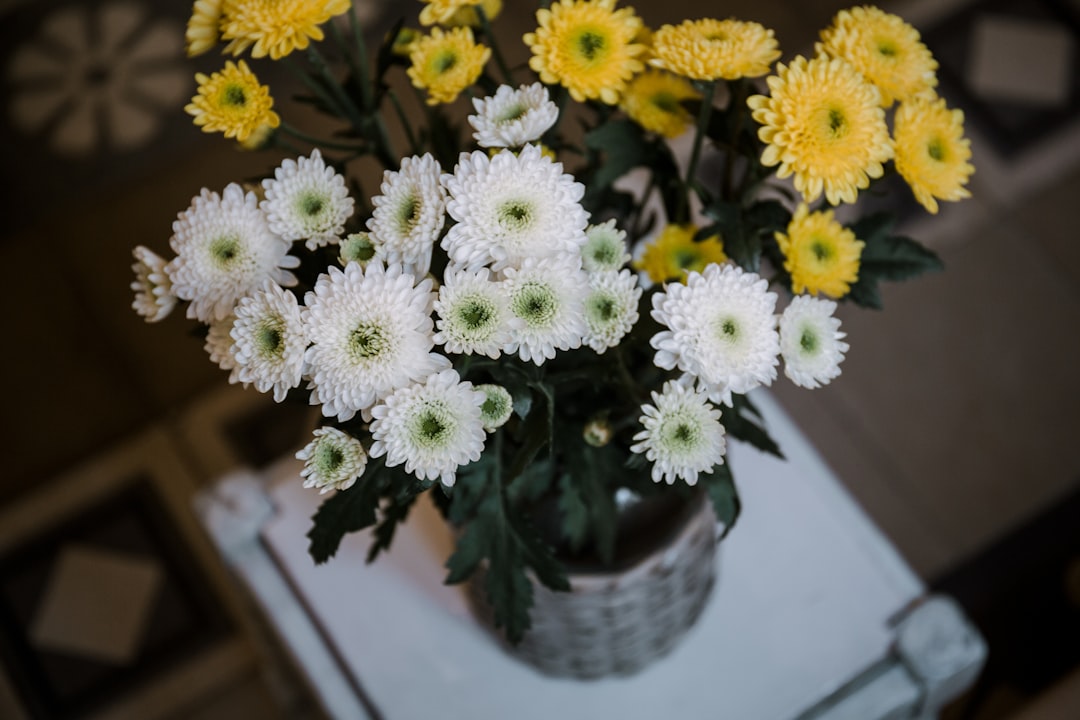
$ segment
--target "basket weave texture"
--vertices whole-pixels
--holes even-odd
[[[503,645],[508,651],[549,675],[585,679],[634,674],[671,651],[696,621],[709,598],[716,576],[716,520],[710,502],[702,495],[699,506],[677,533],[634,565],[621,571],[569,575],[570,592],[554,592],[533,580],[534,604],[531,613],[532,626],[518,646]],[[483,596],[483,571],[478,571],[468,585],[475,613],[490,623],[490,609]]]

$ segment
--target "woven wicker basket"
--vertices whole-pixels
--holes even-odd
[[[549,675],[586,679],[632,674],[667,654],[696,622],[711,593],[716,573],[716,522],[711,504],[703,494],[696,497],[684,520],[661,543],[631,565],[617,572],[570,573],[570,592],[554,592],[534,581],[534,606],[531,613],[532,626],[521,643],[514,647],[503,643],[507,650]],[[483,595],[483,571],[475,573],[468,586],[475,613],[490,624],[491,614]]]

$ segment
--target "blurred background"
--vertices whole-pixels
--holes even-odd
[[[154,717],[269,717],[298,717],[316,713],[299,689],[269,680],[244,612],[190,516],[190,497],[237,464],[258,467],[299,446],[307,432],[304,408],[272,408],[266,397],[229,388],[180,313],[149,327],[131,309],[131,248],[140,243],[166,256],[172,221],[199,191],[269,174],[279,156],[241,151],[218,135],[202,135],[181,109],[195,91],[194,72],[220,69],[218,54],[186,60],[182,37],[192,4],[179,0],[3,0],[0,4],[1,174],[0,268],[6,270],[13,313],[4,349],[5,393],[0,449],[6,461],[0,484],[0,588],[7,659],[24,652],[49,652],[52,671],[67,682],[48,689],[67,717],[89,717],[187,671],[191,657],[214,657],[213,682],[188,680],[182,705],[158,708]],[[940,253],[946,272],[886,288],[884,312],[842,310],[850,348],[840,381],[811,393],[780,382],[773,391],[843,483],[927,585],[957,597],[990,642],[991,659],[978,686],[949,710],[954,718],[1080,718],[1080,372],[1080,244],[1074,215],[1080,194],[1080,2],[1076,0],[959,0],[880,3],[918,27],[940,63],[941,94],[965,112],[974,152],[973,198],[931,217],[901,202],[902,229]],[[811,51],[816,35],[846,3],[829,0],[740,0],[707,9],[774,28],[786,58]],[[108,579],[131,590],[111,607],[128,619],[122,627],[105,611],[106,632],[89,628],[91,610],[67,606],[82,583]],[[650,27],[697,17],[707,8],[689,0],[641,0],[632,4]],[[382,37],[398,12],[415,13],[420,3],[355,0],[373,41]],[[289,76],[268,62],[253,62],[284,116],[300,117]],[[512,39],[533,28],[532,2],[508,0],[495,28]],[[20,684],[40,682],[9,667],[6,707],[19,707]],[[213,436],[205,420],[223,407],[238,419]],[[164,491],[151,498],[131,479],[148,474]],[[133,547],[150,559],[138,564],[106,550]],[[11,641],[11,628],[33,626],[31,645]],[[91,501],[103,487],[116,487],[108,502]]]

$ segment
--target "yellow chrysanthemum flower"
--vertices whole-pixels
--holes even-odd
[[[407,72],[414,86],[428,92],[427,105],[452,102],[465,89],[477,80],[491,54],[490,48],[475,43],[471,29],[467,27],[458,27],[445,32],[437,27],[432,29],[431,34],[423,36],[413,43],[410,54],[411,65]]]
[[[661,233],[645,247],[641,257],[633,262],[633,266],[638,270],[644,271],[653,282],[660,283],[672,280],[684,281],[687,272],[692,271],[701,273],[710,264],[721,264],[727,260],[720,237],[715,235],[695,243],[694,236],[699,229],[691,224],[682,225],[672,224],[665,227]]]
[[[223,132],[225,136],[244,142],[265,125],[275,129],[280,123],[280,117],[272,111],[273,101],[268,87],[259,84],[257,77],[250,70],[244,61],[235,64],[231,61],[227,61],[223,70],[208,76],[199,72],[194,76],[198,84],[197,94],[185,108],[186,112],[194,117],[194,125],[201,126],[204,132]]]
[[[638,57],[645,48],[634,41],[643,24],[631,8],[615,9],[615,0],[561,0],[547,9],[539,9],[536,14],[539,26],[535,32],[526,34],[523,39],[533,52],[529,64],[545,83],[565,85],[574,100],[580,102],[597,98],[609,105],[616,104],[629,79],[644,68]]]
[[[187,24],[185,35],[186,50],[188,57],[194,57],[202,54],[213,48],[220,41],[220,25],[222,17],[223,0],[195,0],[193,7],[192,15]]]
[[[477,27],[481,24],[477,8],[481,9],[489,21],[495,19],[501,12],[503,4],[501,0],[480,0],[477,4],[462,6],[447,20],[443,24],[450,27],[464,26]]]
[[[677,26],[664,25],[653,36],[650,64],[697,80],[734,79],[742,77],[757,77],[767,74],[771,65],[781,54],[773,31],[757,23],[732,20],[701,19],[695,21],[687,20]]]
[[[680,135],[693,123],[693,118],[680,103],[684,100],[702,97],[685,78],[663,71],[650,69],[633,77],[624,92],[620,106],[627,115],[645,129],[672,139]]]
[[[832,210],[809,213],[807,205],[801,204],[797,209],[788,226],[786,234],[777,232],[775,237],[785,257],[784,268],[791,274],[793,290],[797,294],[805,292],[813,294],[822,293],[834,298],[841,298],[849,292],[851,284],[857,282],[861,255],[865,243],[857,239],[852,231],[844,227],[834,219]]]
[[[426,3],[419,16],[419,20],[422,25],[426,26],[447,24],[450,20],[459,10],[477,5],[482,0],[421,0]]]
[[[835,17],[831,26],[821,32],[821,42],[816,45],[817,52],[847,60],[880,90],[883,107],[890,107],[894,101],[904,101],[924,92],[932,90],[937,84],[936,72],[938,64],[927,47],[921,41],[919,32],[900,17],[871,6],[863,6],[840,11]]]
[[[938,204],[935,198],[947,201],[956,201],[971,196],[965,185],[975,170],[969,161],[971,157],[970,140],[963,136],[963,114],[960,109],[948,109],[944,100],[933,96],[920,96],[899,105],[894,118],[895,161],[898,172],[910,185],[917,200],[931,213],[937,214]]]
[[[224,51],[237,56],[251,47],[251,57],[259,58],[268,56],[275,60],[288,55],[295,50],[307,49],[311,40],[320,41],[325,37],[320,25],[350,9],[351,0],[298,0],[294,2],[281,2],[277,0],[224,0],[222,27],[222,39],[230,41]]]
[[[799,55],[787,66],[777,64],[777,74],[767,78],[770,96],[755,95],[747,99],[754,119],[761,124],[758,135],[767,146],[760,161],[767,166],[780,165],[776,173],[781,179],[793,175],[795,186],[809,203],[824,194],[832,205],[855,202],[858,190],[868,187],[870,179],[883,175],[883,164],[893,156],[893,150],[878,90],[847,62],[836,58],[819,57],[808,61]]]

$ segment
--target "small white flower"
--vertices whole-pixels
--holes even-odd
[[[350,262],[357,262],[363,269],[371,262],[379,262],[376,257],[376,248],[374,239],[369,232],[359,232],[348,235],[339,243],[339,255],[338,260],[343,268]]]
[[[516,90],[506,85],[499,86],[494,95],[480,99],[474,98],[473,104],[477,114],[468,116],[468,121],[476,131],[473,136],[481,147],[501,147],[514,148],[539,140],[544,133],[555,124],[559,113],[557,105],[550,100],[547,87],[537,82],[527,86],[523,85]]]
[[[318,278],[313,292],[307,293],[301,314],[310,345],[305,354],[312,404],[322,403],[322,415],[346,421],[361,411],[366,418],[371,406],[397,389],[418,381],[450,365],[446,357],[433,353],[432,280],[426,279],[418,283],[397,264],[385,268],[379,263],[372,263],[364,270],[356,263],[351,263],[341,270],[334,266]]]
[[[501,354],[502,349],[511,339],[511,316],[508,309],[508,296],[503,282],[492,280],[486,267],[474,272],[459,268],[451,267],[446,272],[434,306],[438,319],[436,324],[438,331],[434,338],[435,343],[443,346],[447,352],[465,354],[479,354],[495,359]]]
[[[131,266],[137,278],[131,284],[131,289],[136,293],[131,307],[148,322],[157,322],[168,316],[176,304],[176,297],[172,292],[172,284],[165,271],[166,261],[149,249],[140,245],[133,249],[135,263]]]
[[[238,376],[241,382],[253,384],[259,392],[273,391],[275,402],[282,402],[290,389],[300,386],[304,365],[304,354],[308,343],[305,335],[298,302],[292,293],[268,282],[262,289],[239,301],[235,310],[235,320],[231,332],[234,342],[233,353],[239,369]]]
[[[643,453],[653,464],[651,475],[654,482],[674,483],[679,477],[689,485],[695,485],[700,473],[711,474],[715,466],[723,463],[726,448],[725,431],[720,422],[721,412],[710,405],[704,393],[695,390],[685,382],[669,381],[663,385],[662,393],[651,392],[654,405],[643,405],[640,421],[645,429],[633,436],[636,443],[630,448],[633,453]]]
[[[265,279],[286,287],[296,284],[296,277],[287,269],[298,267],[299,259],[288,254],[290,243],[271,231],[254,193],[245,193],[239,184],[232,183],[220,195],[205,189],[174,222],[170,244],[176,255],[165,267],[177,297],[189,301],[186,315],[204,322],[223,319],[231,313],[237,301],[260,287]]]
[[[517,353],[521,360],[541,365],[544,361],[555,357],[556,352],[579,348],[587,330],[584,319],[584,301],[589,289],[588,274],[570,262],[544,262],[531,258],[524,261],[520,268],[508,268],[505,272],[510,311],[516,320],[511,340],[504,349],[508,354]]]
[[[779,342],[774,311],[778,296],[768,290],[768,282],[756,275],[730,264],[706,266],[703,273],[689,272],[685,284],[671,283],[653,297],[652,317],[668,329],[655,334],[650,343],[657,350],[653,363],[664,369],[678,369],[700,380],[711,393],[745,393],[762,384],[768,385],[775,379],[778,362]]]
[[[562,165],[543,156],[539,147],[527,144],[518,155],[506,149],[489,159],[484,152],[462,153],[453,175],[443,175],[442,182],[450,194],[446,210],[456,222],[442,240],[442,246],[456,264],[472,269],[490,264],[495,271],[520,265],[525,258],[554,258],[567,255],[580,264],[580,248],[584,244],[587,215],[580,203],[585,187],[563,172]]]
[[[441,167],[429,152],[421,157],[404,157],[398,172],[385,170],[381,187],[382,195],[373,198],[373,215],[366,225],[373,235],[377,255],[385,264],[400,263],[419,277],[425,275],[430,265],[432,250],[445,222],[446,192],[440,183]]]
[[[333,490],[345,490],[352,486],[365,470],[368,459],[360,440],[334,427],[322,427],[313,431],[314,439],[300,451],[296,453],[296,458],[306,462],[300,474],[305,488],[318,488],[321,495]]]
[[[262,180],[266,198],[259,205],[267,216],[270,228],[289,242],[304,240],[309,251],[330,244],[337,244],[346,222],[354,211],[354,202],[348,193],[343,176],[324,163],[319,149],[314,149],[309,157],[300,157],[295,160],[285,159],[275,171],[275,178]]]
[[[481,392],[485,395],[481,410],[481,418],[484,429],[489,432],[493,431],[507,422],[512,414],[513,406],[512,396],[503,386],[492,384],[482,384],[476,386],[476,390]]]
[[[828,383],[840,374],[840,365],[849,346],[842,338],[846,335],[839,330],[841,321],[834,317],[836,302],[804,295],[795,297],[783,313],[779,323],[780,346],[785,365],[784,372],[796,385],[807,388],[815,388]]]
[[[583,267],[590,273],[621,269],[631,260],[631,256],[627,249],[625,240],[626,232],[616,228],[615,220],[611,219],[603,224],[591,225],[586,229],[586,240],[582,250]]]
[[[218,365],[222,369],[230,372],[228,382],[233,385],[241,381],[239,375],[239,367],[234,352],[234,343],[231,333],[235,320],[235,316],[231,314],[224,319],[211,321],[209,324],[204,349],[209,353],[211,361]],[[247,383],[243,383],[246,388]]]
[[[637,277],[626,268],[621,271],[610,270],[589,274],[589,291],[584,302],[584,316],[587,328],[584,340],[595,352],[603,354],[608,348],[616,346],[633,327],[639,318],[638,305],[642,292]]]
[[[481,409],[486,397],[468,382],[462,382],[456,370],[447,369],[430,376],[425,383],[399,389],[373,408],[371,457],[385,456],[388,468],[404,464],[405,470],[422,480],[439,480],[446,486],[454,485],[458,467],[480,459],[486,437]]]

